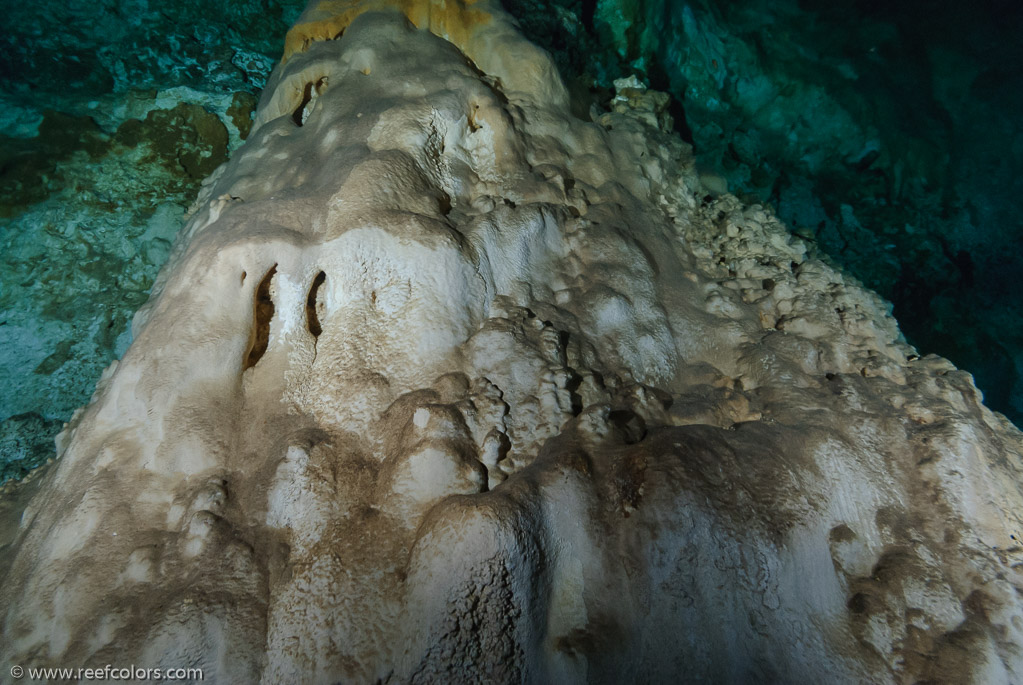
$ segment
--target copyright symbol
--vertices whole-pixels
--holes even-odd
[[[21,679],[24,675],[24,668],[18,665],[16,665],[11,667],[10,672],[13,678],[17,679]]]

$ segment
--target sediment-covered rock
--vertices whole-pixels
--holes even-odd
[[[285,58],[270,79],[247,143],[209,181],[148,302],[135,317],[135,341],[61,437],[62,459],[23,487],[38,490],[16,524],[5,526],[1,594],[3,664],[195,666],[214,682],[1013,682],[1022,677],[1020,433],[984,407],[970,377],[937,357],[915,358],[882,300],[816,259],[767,210],[702,186],[686,145],[660,128],[656,107],[618,107],[592,123],[571,115],[566,92],[547,56],[520,37],[495,2],[325,2],[311,4],[289,36]]]

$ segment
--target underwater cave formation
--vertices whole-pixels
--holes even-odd
[[[13,7],[1,57],[5,145],[0,162],[2,403],[0,519],[0,671],[105,664],[193,670],[193,681],[254,683],[609,682],[1013,683],[1023,678],[1023,486],[1023,434],[1004,416],[1018,406],[1013,284],[1017,153],[1011,70],[987,62],[1013,57],[1013,45],[981,46],[1019,26],[1004,2],[970,13],[858,3],[543,1],[493,0],[315,0],[302,8],[266,0],[236,3],[101,2],[89,7]],[[931,13],[924,25],[907,28],[916,11]]]

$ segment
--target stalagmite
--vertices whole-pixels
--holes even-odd
[[[287,37],[284,59],[271,77],[247,143],[209,178],[148,303],[135,317],[133,343],[58,439],[62,457],[9,498],[32,496],[22,515],[3,518],[0,598],[2,674],[14,666],[198,667],[215,683],[1020,682],[1023,678],[1021,434],[983,405],[970,377],[937,357],[915,358],[880,299],[816,258],[765,209],[702,185],[687,146],[665,129],[663,113],[634,91],[592,122],[575,117],[555,67],[491,0],[325,0],[311,4]]]

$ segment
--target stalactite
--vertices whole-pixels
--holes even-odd
[[[970,377],[937,357],[916,358],[880,299],[818,259],[766,209],[702,184],[689,148],[666,125],[663,98],[634,88],[596,122],[579,120],[548,56],[524,40],[493,1],[326,0],[312,3],[288,36],[286,58],[271,77],[246,144],[204,184],[198,206],[135,324],[135,341],[61,436],[62,457],[26,486],[36,491],[17,523],[0,525],[6,570],[0,588],[2,668],[108,663],[202,668],[207,682],[956,682],[1013,682],[1022,678],[1020,433],[984,407]]]

